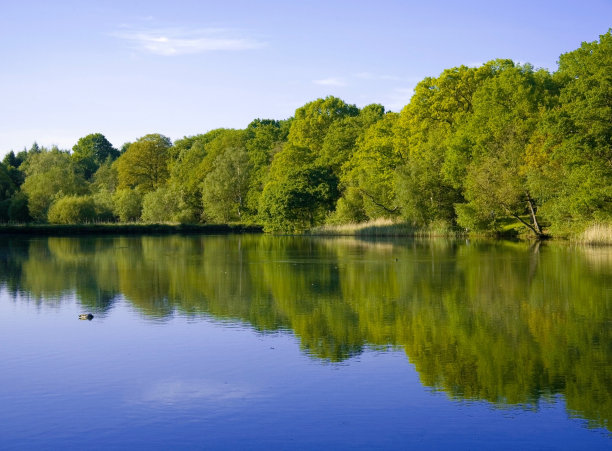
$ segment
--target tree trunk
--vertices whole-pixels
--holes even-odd
[[[528,193],[527,196],[527,201],[534,228],[535,231],[538,236],[542,236],[543,234],[537,220],[536,213],[533,202],[533,201]]]
[[[508,205],[503,202],[499,202],[508,214],[516,219],[531,230],[533,231],[537,238],[543,238],[544,236],[536,222],[537,228],[533,225],[529,223],[522,219],[519,215],[512,211],[513,210],[508,207]]]

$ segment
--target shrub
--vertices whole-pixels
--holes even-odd
[[[142,216],[142,221],[152,223],[170,222],[175,221],[180,212],[179,206],[180,204],[180,198],[175,192],[168,188],[162,187],[145,195],[143,199]]]
[[[113,211],[114,207],[113,198],[111,193],[104,189],[92,195],[96,216],[96,220],[102,222],[112,222],[116,220],[116,216]]]
[[[65,196],[57,200],[50,206],[47,217],[48,223],[65,224],[72,224],[90,222],[94,221],[96,217],[96,213],[94,201],[91,196]]]
[[[129,222],[138,221],[140,218],[142,210],[142,195],[136,190],[127,188],[123,189],[117,190],[112,197],[113,203],[113,213],[118,217],[121,222]]]

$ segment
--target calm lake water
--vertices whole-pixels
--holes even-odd
[[[0,449],[272,449],[612,449],[612,249],[548,244],[430,240],[369,241],[364,240],[247,236],[197,236],[0,239]],[[92,321],[78,320],[79,313],[94,313]]]

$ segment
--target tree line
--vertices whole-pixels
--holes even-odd
[[[399,113],[386,111],[382,105],[374,104],[359,108],[333,96],[315,100],[297,109],[293,118],[285,120],[256,119],[244,129],[219,129],[173,141],[161,134],[149,134],[117,149],[100,133],[81,138],[70,151],[36,146],[18,153],[9,152],[0,165],[0,220],[18,222],[80,223],[94,221],[212,223],[246,222],[263,224],[268,232],[300,232],[317,225],[353,223],[380,218],[394,218],[424,228],[442,225],[473,231],[498,232],[516,224],[535,235],[572,233],[594,223],[612,223],[612,35],[610,30],[597,40],[560,56],[558,69],[553,73],[501,58],[476,67],[461,66],[445,70],[437,77],[427,77],[418,84],[410,101]]]

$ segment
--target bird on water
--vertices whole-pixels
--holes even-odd
[[[94,315],[90,313],[86,313],[88,314],[80,314],[79,317],[80,320],[92,320],[94,317]]]

